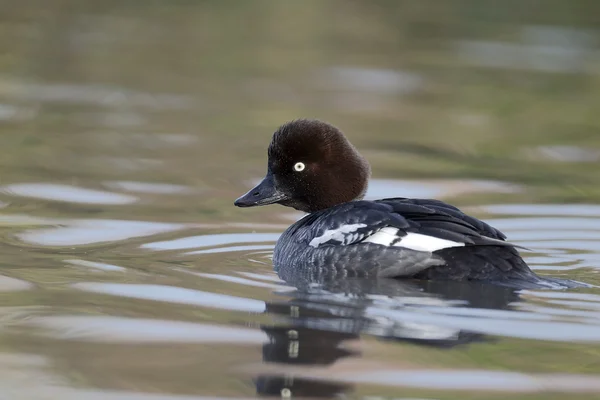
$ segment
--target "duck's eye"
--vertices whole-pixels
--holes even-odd
[[[305,164],[301,162],[297,162],[294,166],[294,170],[298,172],[300,172],[304,170],[305,168]]]

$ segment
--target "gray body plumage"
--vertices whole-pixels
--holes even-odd
[[[436,279],[445,280],[497,280],[516,279],[535,280],[539,279],[528,267],[512,244],[506,242],[504,234],[480,220],[462,213],[459,209],[437,200],[395,198],[375,201],[354,201],[307,215],[288,228],[281,236],[275,248],[273,258],[275,268],[282,278],[300,275],[319,280],[326,276],[330,278],[343,277],[376,277]],[[402,246],[402,240],[410,236],[440,241],[451,244],[449,248],[437,248],[427,251]],[[368,241],[384,228],[396,233],[387,245]]]

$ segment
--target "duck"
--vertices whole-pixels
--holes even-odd
[[[273,251],[273,267],[282,278],[300,275],[311,279],[328,278],[386,278],[432,280],[504,282],[513,281],[540,282],[541,278],[533,272],[520,255],[517,245],[508,241],[505,234],[485,222],[463,212],[458,208],[440,200],[396,197],[376,200],[364,200],[371,174],[370,164],[350,142],[340,129],[328,123],[313,119],[298,119],[283,124],[274,133],[268,147],[266,176],[253,188],[234,201],[236,207],[251,207],[278,204],[307,213],[281,234]]]

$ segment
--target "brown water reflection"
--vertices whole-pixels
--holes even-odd
[[[271,247],[296,214],[277,206],[248,211],[234,208],[231,201],[264,173],[265,147],[276,125],[296,117],[318,117],[340,126],[374,166],[369,197],[404,196],[447,198],[504,230],[513,241],[535,250],[526,259],[540,273],[599,285],[600,245],[600,177],[596,168],[600,152],[598,3],[591,1],[369,1],[238,2],[35,0],[4,5],[0,18],[0,262],[0,398],[46,399],[166,399],[249,398],[257,395],[323,397],[335,396],[438,399],[491,398],[554,399],[570,395],[595,399],[600,391],[600,292],[595,287],[558,291],[515,291],[466,285],[448,286],[382,282],[369,286],[351,281],[300,292],[271,271]]]

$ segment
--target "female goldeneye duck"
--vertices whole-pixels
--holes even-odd
[[[370,174],[369,165],[338,128],[320,121],[302,119],[283,124],[274,134],[268,149],[268,164],[266,176],[258,185],[234,202],[237,207],[250,207],[276,203],[310,213],[291,226],[281,235],[275,247],[273,257],[274,267],[282,277],[302,275],[309,277],[377,277],[458,280],[500,281],[513,280],[539,281],[520,256],[513,244],[505,241],[505,235],[489,225],[462,212],[457,208],[438,200],[426,199],[391,198],[372,201],[362,200],[366,191]]]

